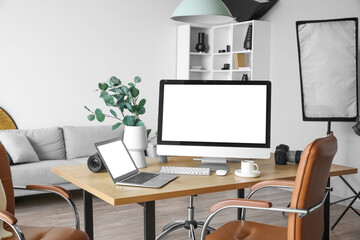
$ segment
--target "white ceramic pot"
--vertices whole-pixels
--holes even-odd
[[[6,196],[2,183],[1,178],[0,181],[0,210],[6,210],[7,201]],[[6,231],[3,227],[3,222],[4,221],[0,220],[0,240],[8,238],[13,236],[14,235],[10,232]]]
[[[146,127],[144,126],[125,126],[124,131],[123,141],[127,148],[135,163],[138,168],[143,168],[147,167],[147,165],[144,151],[147,149],[148,144],[147,140]]]

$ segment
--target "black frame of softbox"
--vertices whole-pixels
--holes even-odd
[[[356,120],[356,119],[359,114],[359,105],[358,100],[359,96],[358,75],[358,18],[354,17],[355,18],[346,18],[334,19],[318,20],[296,21],[296,30],[298,50],[299,68],[300,76],[301,90],[302,112],[303,117],[303,121],[321,121],[334,122],[332,121],[341,122],[352,122]],[[357,116],[353,117],[315,117],[317,118],[312,117],[308,117],[305,115],[304,96],[303,87],[303,83],[301,61],[300,44],[299,37],[299,33],[298,29],[300,25],[311,23],[330,22],[335,22],[338,21],[354,21],[355,23],[355,34],[356,56],[356,114]]]

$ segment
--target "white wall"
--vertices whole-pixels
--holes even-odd
[[[148,100],[146,107],[147,111],[143,121],[151,128],[155,129],[157,116],[158,83],[161,78],[175,78],[176,42],[176,23],[168,19],[180,1],[156,0],[48,0],[0,0],[0,106],[9,112],[20,128],[33,128],[68,125],[83,125],[100,124],[96,122],[90,123],[86,118],[88,112],[83,108],[84,104],[92,108],[101,107],[108,112],[107,108],[93,91],[99,82],[105,81],[114,74],[124,82],[132,81],[135,75],[141,76],[143,81],[138,85],[142,96]],[[109,118],[108,124],[116,123]]]
[[[87,112],[83,108],[83,104],[93,108],[104,105],[93,91],[99,83],[114,74],[125,81],[130,81],[136,75],[142,76],[143,81],[140,85],[141,95],[147,99],[147,112],[144,119],[148,127],[155,129],[157,119],[158,83],[161,78],[175,78],[176,50],[176,23],[168,18],[181,0],[40,0],[0,0],[0,106],[6,109],[13,117],[20,128],[32,128],[67,125],[99,124],[86,121]],[[302,149],[315,138],[326,135],[326,123],[302,122],[300,90],[295,24],[296,20],[360,17],[360,1],[356,0],[339,1],[335,0],[280,0],[263,19],[271,22],[271,79],[273,83],[272,148],[281,143],[286,143],[293,149]],[[335,162],[355,167],[360,167],[360,138],[351,131],[352,123],[333,123],[333,129],[339,141],[339,149]],[[334,180],[336,188],[335,195],[343,195],[347,191],[345,186]],[[356,175],[348,178],[356,189],[360,189],[360,177]]]

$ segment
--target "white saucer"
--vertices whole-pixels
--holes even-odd
[[[255,171],[252,173],[243,173],[242,174],[241,169],[237,169],[239,170],[235,170],[235,175],[241,177],[246,177],[250,178],[259,177],[261,173],[260,171]]]

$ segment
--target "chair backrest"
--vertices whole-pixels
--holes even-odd
[[[320,203],[324,197],[332,161],[337,150],[337,140],[331,133],[327,137],[316,139],[306,147],[301,157],[295,181],[295,184],[290,204],[290,208],[307,209]],[[288,227],[288,240],[319,240],[323,234],[324,228],[324,208],[322,207],[302,218],[301,218],[296,214],[289,214]]]
[[[7,157],[5,148],[4,147],[0,141],[0,178],[2,182],[6,195],[7,201],[7,205],[6,210],[11,213],[15,215],[15,202],[13,186],[12,179],[9,162]]]

